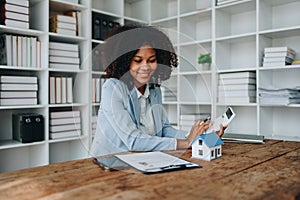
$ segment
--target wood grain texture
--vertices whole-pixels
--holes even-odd
[[[91,158],[66,162],[0,174],[0,199],[73,199],[173,199],[285,199],[295,199],[300,198],[300,142],[293,142],[269,140],[264,144],[248,144],[226,143],[223,146],[223,156],[213,161],[204,161],[191,158],[191,150],[181,151],[172,151],[166,152],[171,154],[199,164],[203,167],[202,168],[147,175],[142,174],[134,169],[123,171],[106,172],[93,163]]]

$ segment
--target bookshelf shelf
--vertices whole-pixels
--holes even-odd
[[[44,57],[40,68],[0,65],[0,73],[12,75],[38,75],[39,83],[38,105],[22,106],[0,106],[0,117],[5,120],[0,120],[0,157],[6,161],[0,164],[0,172],[37,166],[64,161],[88,157],[88,152],[93,136],[93,116],[97,115],[100,104],[93,102],[93,95],[92,78],[99,78],[106,73],[100,68],[94,67],[94,60],[98,55],[94,48],[103,44],[102,40],[93,38],[92,29],[92,19],[93,13],[100,14],[115,22],[122,24],[148,24],[161,27],[164,32],[170,37],[179,56],[179,68],[173,71],[171,78],[162,85],[175,93],[175,99],[169,100],[164,98],[163,105],[169,116],[169,120],[174,127],[181,127],[180,116],[184,114],[199,113],[210,113],[212,118],[222,114],[227,106],[232,106],[237,116],[228,127],[227,132],[263,135],[269,138],[300,141],[296,126],[300,117],[299,104],[292,104],[287,106],[267,105],[260,104],[258,96],[254,103],[219,103],[217,98],[218,86],[218,78],[221,73],[243,72],[252,71],[256,72],[256,87],[272,86],[277,87],[292,87],[300,85],[299,77],[300,67],[296,66],[261,67],[264,47],[289,46],[297,52],[296,59],[300,59],[300,25],[299,0],[242,0],[216,7],[214,0],[196,0],[192,1],[176,0],[82,0],[78,3],[71,3],[61,0],[29,0],[30,22],[30,29],[24,29],[0,25],[0,34],[6,33],[32,37],[36,37],[43,43],[42,50]],[[45,141],[25,144],[12,141],[11,115],[15,113],[25,113],[32,112],[42,114],[45,118]],[[79,110],[81,114],[81,136],[77,137],[60,139],[50,139],[49,126],[50,112],[63,110]],[[54,69],[49,67],[49,42],[59,42],[79,45],[80,69],[73,70],[67,69]],[[80,35],[70,36],[49,32],[49,17],[54,15],[63,13],[69,10],[75,10],[81,12]],[[74,102],[69,104],[49,104],[49,79],[51,75],[58,76],[72,76],[74,80],[73,88]],[[199,55],[210,52],[212,56],[213,62],[210,70],[202,70],[197,61]]]
[[[58,12],[63,12],[67,10],[77,10],[82,11],[88,9],[88,6],[83,5],[74,3],[72,3],[60,0],[50,0],[50,8]]]
[[[30,29],[25,29],[25,30],[20,28],[10,27],[4,25],[0,25],[0,33],[8,32],[14,34],[20,34],[25,35],[38,36],[46,34],[42,31]]]

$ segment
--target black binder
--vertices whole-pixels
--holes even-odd
[[[25,114],[23,113],[21,114],[13,114],[12,120],[13,122],[13,139],[23,143],[28,143],[32,142],[43,141],[44,139],[44,120],[43,116],[39,114],[29,113]]]
[[[92,38],[98,40],[104,40],[105,35],[108,29],[108,20],[102,14],[96,13],[92,13]]]

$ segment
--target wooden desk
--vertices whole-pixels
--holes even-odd
[[[259,144],[242,144],[226,143],[223,147],[223,156],[213,161],[203,161],[190,158],[191,154],[191,150],[167,152],[172,154],[194,162],[203,166],[203,168],[170,172],[158,174],[144,175],[134,170],[130,172],[119,171],[113,172],[108,172],[103,170],[93,163],[91,158],[75,161],[66,162],[39,167],[0,174],[0,199],[52,199],[50,200],[59,199],[119,199],[169,199],[173,200],[182,199],[186,200],[193,199],[291,199],[300,198],[300,142],[288,142],[272,140],[263,145]]]

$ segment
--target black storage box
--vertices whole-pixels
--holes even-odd
[[[28,143],[32,142],[43,141],[44,139],[44,119],[42,115],[33,113],[24,113],[20,114],[13,114],[13,120],[12,118],[13,126],[13,139],[23,143]]]

